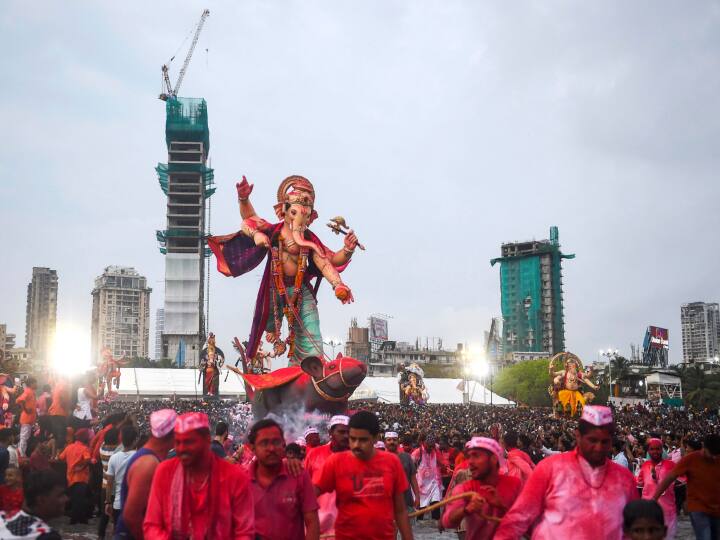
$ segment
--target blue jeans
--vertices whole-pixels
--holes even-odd
[[[690,512],[690,518],[696,538],[698,540],[717,540],[720,536],[720,517],[713,517],[703,512]]]

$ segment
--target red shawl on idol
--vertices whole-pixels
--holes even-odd
[[[268,258],[256,301],[256,305],[246,353],[248,358],[252,358],[256,355],[270,312],[271,266],[271,257],[268,248],[255,246],[254,240],[240,232],[231,235],[219,236],[211,236],[207,238],[208,245],[216,256],[218,271],[227,276],[235,277],[248,273],[257,267],[264,258]],[[309,264],[305,276],[306,283],[310,286],[310,282],[314,277],[315,283],[310,287],[315,296],[322,279],[322,274],[314,263],[312,257],[309,257]],[[279,235],[283,225],[282,222],[271,226],[269,230],[263,230],[269,237],[273,246],[277,245]],[[305,237],[320,247],[327,257],[331,257],[334,252],[325,246],[315,234],[308,230]],[[340,267],[336,267],[337,272],[341,272],[347,267],[348,263]]]

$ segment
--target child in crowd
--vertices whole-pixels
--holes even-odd
[[[10,466],[6,469],[5,476],[5,483],[0,486],[0,511],[4,512],[8,518],[21,510],[24,497],[21,472],[17,467]]]
[[[659,504],[653,500],[639,499],[630,502],[625,506],[623,511],[624,527],[624,535],[627,540],[662,540],[666,538],[667,528],[664,522],[664,516],[663,511]]]

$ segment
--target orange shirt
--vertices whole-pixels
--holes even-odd
[[[52,394],[52,403],[48,411],[49,415],[58,416],[67,416],[68,414],[67,406],[69,399],[66,386],[64,382],[58,382],[53,389]]]
[[[31,425],[35,423],[37,416],[37,406],[35,393],[33,389],[28,386],[21,395],[15,402],[22,405],[22,411],[20,417],[20,424],[25,425]]]
[[[686,454],[674,468],[674,473],[687,476],[687,503],[689,512],[701,512],[706,513],[715,518],[720,517],[720,469],[720,458],[709,458],[701,450]]]
[[[82,467],[77,467],[79,463],[85,460],[89,460],[91,456],[89,448],[80,442],[76,441],[66,447],[60,455],[58,456],[60,460],[66,461],[67,467],[67,481],[68,487],[77,482],[88,483],[90,475],[89,463],[85,463]]]

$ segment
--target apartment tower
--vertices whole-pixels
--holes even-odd
[[[98,364],[102,361],[102,350],[105,346],[110,350],[115,358],[125,357],[130,358],[149,358],[149,312],[151,288],[147,287],[147,280],[131,267],[107,266],[101,276],[96,278],[92,296],[91,356],[93,363]]]
[[[41,366],[47,366],[51,360],[52,349],[56,327],[58,290],[58,276],[55,270],[43,267],[34,267],[32,273],[32,279],[27,288],[26,324],[25,347],[31,349],[36,362]]]
[[[720,308],[718,303],[693,302],[681,305],[681,322],[683,353],[683,363],[706,362],[719,359],[720,351]]]

